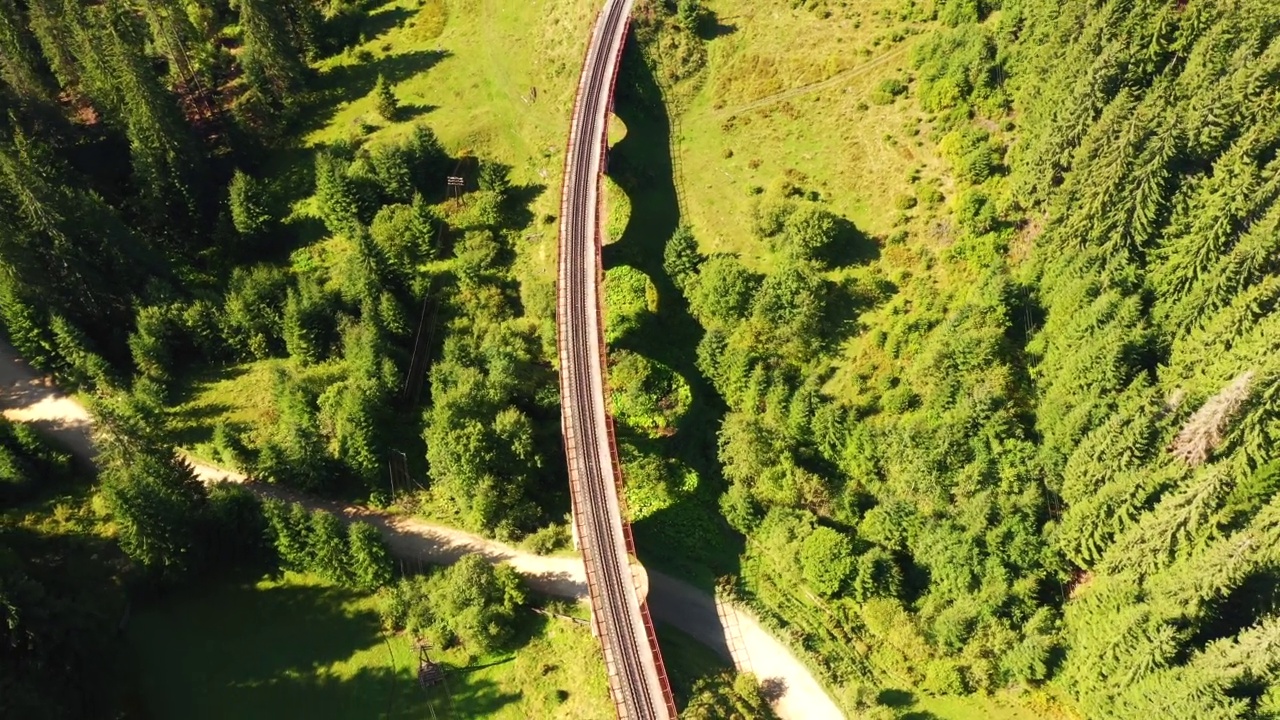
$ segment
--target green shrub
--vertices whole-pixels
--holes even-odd
[[[831,597],[840,594],[853,572],[856,560],[852,542],[848,536],[828,527],[817,527],[803,542],[800,561],[805,580],[816,592],[826,597]]]
[[[614,413],[619,421],[636,430],[656,436],[671,434],[691,402],[691,391],[688,382],[668,368],[633,352],[622,350],[610,353],[609,384],[611,391],[610,398]]]
[[[908,89],[906,84],[900,78],[887,78],[880,81],[870,95],[870,99],[873,104],[880,105],[886,105],[890,104],[898,97],[904,94]]]
[[[647,275],[631,266],[617,266],[606,271],[604,280],[605,300],[605,338],[607,343],[613,343],[630,333],[637,331],[645,320],[656,310],[656,304],[651,302],[651,298],[656,299],[656,289],[651,289],[652,284]]]
[[[961,228],[972,235],[983,235],[995,229],[998,221],[994,206],[989,197],[983,191],[976,189],[970,189],[961,194],[956,203],[955,213],[956,219]]]
[[[465,555],[455,563],[427,577],[406,578],[381,594],[383,600],[381,613],[384,625],[394,631],[406,631],[414,635],[424,635],[437,645],[444,647],[460,644],[476,657],[504,648],[513,635],[516,611],[527,602],[523,582],[511,567],[505,564],[495,567],[478,555]]]
[[[796,203],[785,196],[776,192],[771,192],[754,203],[752,211],[754,233],[758,238],[765,239],[774,237],[781,233],[789,216],[796,210]]]
[[[545,526],[530,534],[523,541],[523,547],[534,554],[547,555],[570,548],[572,544],[572,531],[570,522],[563,522]]]
[[[918,191],[919,202],[927,208],[932,208],[941,204],[945,198],[939,188],[933,183],[921,185]]]
[[[787,251],[795,258],[810,260],[819,258],[828,251],[838,232],[837,217],[826,209],[809,202],[798,207],[786,217],[782,233]]]

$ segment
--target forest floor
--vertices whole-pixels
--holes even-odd
[[[603,669],[589,627],[522,611],[511,651],[475,659],[459,648],[431,651],[431,658],[448,671],[446,684],[423,690],[417,682],[417,653],[409,636],[382,633],[377,598],[292,572],[281,579],[197,586],[159,600],[144,601],[132,614],[126,638],[137,676],[139,700],[157,720],[176,719],[302,717],[341,720],[378,716],[390,719],[439,717],[544,718],[600,717],[610,708]]]
[[[663,622],[693,637],[742,670],[749,670],[781,691],[774,708],[784,720],[817,720],[844,717],[805,665],[750,614],[680,581],[658,573],[650,573],[652,611],[661,631]],[[246,481],[245,476],[196,461],[195,470],[204,480],[241,482],[260,495],[298,501],[312,509],[324,509],[380,526],[396,555],[405,561],[447,565],[465,554],[479,553],[493,562],[507,562],[523,575],[532,589],[545,594],[579,600],[585,598],[585,575],[581,557],[542,557],[459,530],[411,518],[374,511],[361,506],[337,503],[299,495],[274,485]],[[91,437],[93,421],[85,406],[64,394],[22,360],[8,343],[0,343],[0,407],[9,420],[34,423],[74,452],[80,460],[91,463],[95,453]]]

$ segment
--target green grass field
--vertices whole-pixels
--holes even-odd
[[[462,718],[603,718],[611,712],[603,668],[595,642],[586,626],[526,613],[514,652],[470,661],[455,650],[433,652],[433,658],[448,667],[447,684],[424,691],[416,681],[417,659],[408,637],[386,637],[380,630],[375,598],[293,574],[280,581],[224,585],[187,592],[135,608],[126,637],[136,661],[138,702],[157,720],[284,718],[340,719],[457,717]]]
[[[919,167],[924,177],[940,177],[943,165],[926,136],[928,128],[922,113],[906,97],[882,106],[870,100],[877,83],[888,78],[909,79],[909,51],[921,24],[899,19],[900,2],[871,0],[827,17],[784,0],[708,0],[707,4],[717,15],[719,28],[708,44],[708,64],[686,106],[675,111],[687,206],[686,221],[693,226],[705,251],[740,252],[747,263],[762,267],[769,263],[769,252],[751,236],[750,223],[754,187],[766,189],[785,177],[806,191],[817,191],[836,213],[849,219],[865,234],[876,236],[890,232],[896,218],[895,199],[912,191],[907,174]]]

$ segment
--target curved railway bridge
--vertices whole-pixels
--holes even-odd
[[[609,116],[617,73],[628,28],[632,0],[608,0],[593,29],[578,88],[566,157],[559,238],[558,339],[563,428],[572,494],[575,529],[584,560],[592,606],[593,628],[602,645],[611,693],[619,718],[642,720],[674,720],[677,715],[646,602],[637,589],[630,559],[635,556],[632,535],[622,513],[621,478],[612,422],[605,405],[605,349],[602,329],[599,212]]]

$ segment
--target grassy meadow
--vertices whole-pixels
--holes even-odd
[[[770,253],[752,238],[750,208],[756,193],[784,180],[820,195],[832,211],[852,221],[864,234],[875,236],[889,233],[896,218],[895,200],[913,191],[907,177],[914,169],[926,176],[941,176],[943,165],[927,136],[928,126],[922,113],[904,96],[889,104],[876,104],[872,97],[878,85],[889,78],[909,80],[910,48],[925,24],[899,19],[900,2],[872,0],[829,16],[779,1],[710,0],[707,4],[716,14],[718,27],[707,43],[707,66],[692,88],[676,88],[677,96],[690,98],[677,110],[679,159],[683,166],[688,217],[705,251],[738,252],[746,262],[767,268]]]

